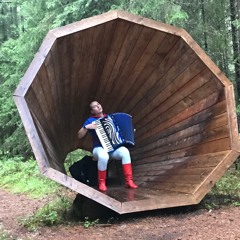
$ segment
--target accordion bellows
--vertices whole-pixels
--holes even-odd
[[[96,133],[103,147],[107,152],[111,152],[118,148],[119,147],[123,146],[128,147],[132,147],[135,145],[134,134],[134,130],[132,120],[132,116],[128,114],[124,113],[112,113],[114,114],[110,114],[103,118],[99,119],[95,121],[96,127],[97,125]]]

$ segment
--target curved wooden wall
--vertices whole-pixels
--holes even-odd
[[[62,27],[49,32],[30,66],[15,92],[14,97],[39,166],[43,174],[120,213],[183,205],[194,204],[200,201],[237,157],[239,153],[239,146],[233,87],[231,83],[189,35],[182,29],[119,11],[113,11]],[[93,100],[98,100],[103,106],[106,113],[125,112],[132,115],[136,130],[136,147],[131,150],[135,180],[140,185],[140,189],[133,193],[121,187],[103,194],[66,176],[63,164],[68,153],[78,148],[91,150],[91,142],[89,137],[82,141],[77,140],[77,133],[83,122],[88,116],[88,103]],[[117,198],[119,192],[128,196],[124,200]],[[114,167],[110,166],[110,171],[114,177]]]

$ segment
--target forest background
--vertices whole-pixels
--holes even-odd
[[[113,9],[118,9],[177,26],[185,29],[212,59],[224,73],[233,83],[235,87],[236,111],[240,113],[240,0],[234,0],[134,0],[0,0],[0,159],[6,159],[18,156],[24,161],[33,156],[32,151],[27,138],[25,132],[12,96],[14,91],[24,74],[38,49],[44,37],[50,29],[65,25],[88,17],[106,12]]]

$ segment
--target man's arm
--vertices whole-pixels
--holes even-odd
[[[96,125],[93,123],[89,123],[91,124],[86,125],[79,130],[78,133],[78,137],[79,139],[83,138],[86,134],[88,129],[96,129]]]
[[[79,139],[83,138],[86,134],[87,133],[87,129],[83,127],[78,131],[78,137]]]

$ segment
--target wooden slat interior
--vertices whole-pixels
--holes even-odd
[[[116,19],[57,39],[47,56],[45,60],[27,93],[26,98],[37,128],[48,154],[53,161],[52,168],[60,168],[67,154],[71,151],[79,148],[91,150],[91,142],[89,138],[79,141],[76,134],[89,114],[88,103],[93,100],[99,101],[107,113],[116,112],[125,112],[132,115],[136,132],[136,147],[131,150],[135,178],[140,187],[168,191],[191,194],[215,168],[227,154],[231,146],[226,98],[223,84],[219,81],[214,73],[206,66],[195,52],[181,37],[128,21],[120,19]]]

